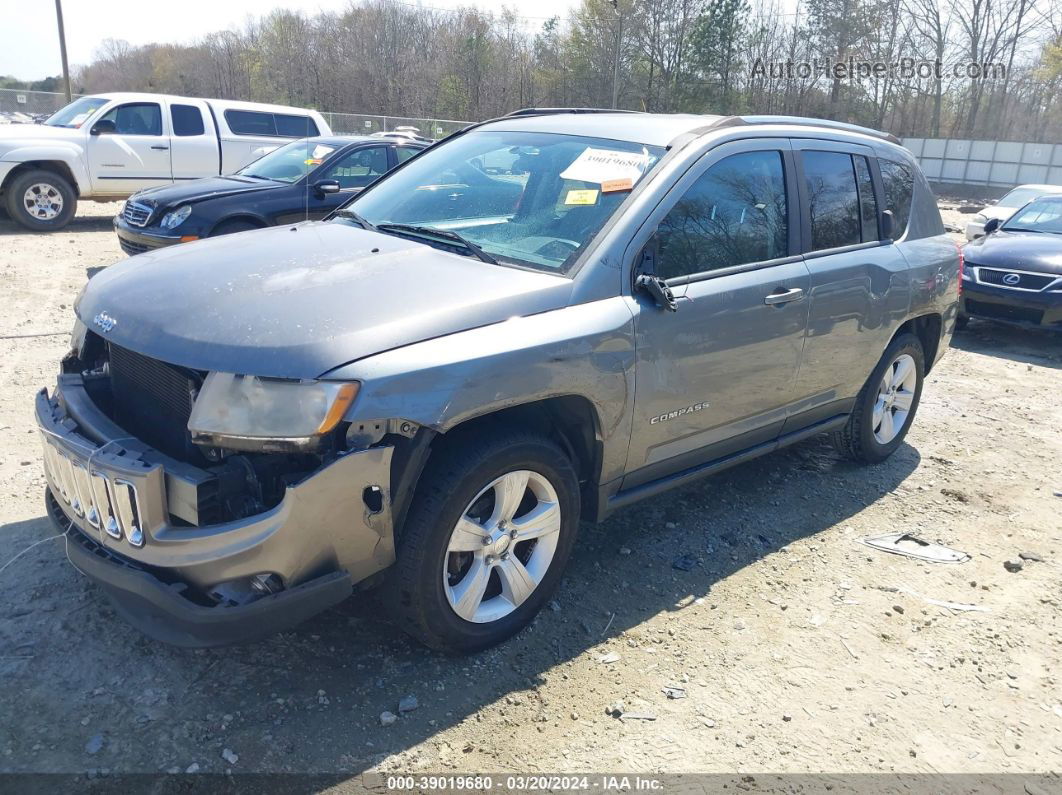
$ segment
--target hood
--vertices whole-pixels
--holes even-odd
[[[987,219],[997,218],[1004,221],[1010,218],[1019,208],[1017,207],[1007,207],[996,205],[987,205],[977,213]]]
[[[43,142],[56,142],[63,141],[78,142],[82,141],[85,135],[84,130],[51,126],[40,124],[9,124],[0,126],[0,155],[7,150],[20,146],[39,144]]]
[[[233,195],[287,187],[291,187],[284,183],[233,175],[228,176],[210,177],[185,181],[140,191],[132,197],[136,200],[149,201],[160,207],[171,207],[180,204],[193,203]]]
[[[1053,234],[1000,230],[969,243],[962,249],[968,264],[1002,269],[1027,270],[1062,275],[1062,235]]]
[[[368,231],[344,222],[311,222],[235,234],[159,249],[113,265],[90,279],[75,307],[81,322],[105,339],[148,356],[189,368],[288,378],[315,378],[338,366],[383,351],[459,331],[566,306],[573,287],[569,278],[491,264],[397,237]],[[115,322],[107,333],[92,320],[102,312]]]

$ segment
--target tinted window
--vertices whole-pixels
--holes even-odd
[[[914,180],[913,173],[909,166],[893,161],[879,158],[879,165],[882,177],[885,203],[885,209],[892,210],[894,217],[894,237],[898,238],[902,236],[906,229],[908,223],[912,199]]]
[[[710,167],[675,205],[661,223],[657,232],[659,247],[657,274],[666,279],[787,256],[787,212],[784,173],[781,152],[761,151],[730,156]]]
[[[319,130],[313,119],[308,117],[282,114],[274,114],[276,129],[278,135],[286,137],[307,137],[319,135]]]
[[[273,114],[260,112],[237,110],[226,110],[224,116],[233,133],[241,135],[252,135],[277,136],[276,128]]]
[[[398,163],[402,163],[415,155],[422,150],[419,148],[404,146],[398,146],[396,149],[397,159]]]
[[[386,172],[388,168],[386,149],[382,146],[376,146],[357,150],[342,157],[336,164],[329,166],[321,177],[323,179],[337,179],[342,189],[364,187],[368,185]]]
[[[130,103],[114,108],[102,116],[99,121],[110,121],[114,123],[116,134],[141,135],[150,135],[157,136],[162,135],[162,118],[160,106],[156,103]]]
[[[872,179],[867,158],[862,156],[853,155],[859,197],[861,229],[863,242],[879,240],[878,230],[877,203],[874,194]]]
[[[812,237],[812,250],[819,250],[851,245],[861,243],[861,231],[858,196],[851,155],[845,153],[805,151],[803,157],[805,180],[808,192]]]
[[[174,104],[170,106],[173,129],[174,134],[178,136],[192,136],[204,134],[205,128],[202,113],[199,108],[187,105]]]

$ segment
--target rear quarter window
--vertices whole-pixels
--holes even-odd
[[[274,114],[277,135],[297,138],[317,136],[320,134],[317,125],[311,117],[283,114]]]
[[[251,135],[276,136],[277,132],[273,114],[269,113],[238,110],[226,110],[224,115],[227,123],[232,132],[239,135]]]
[[[893,211],[894,220],[895,238],[902,237],[906,231],[909,220],[914,186],[914,173],[908,165],[887,159],[879,158],[879,163],[882,179],[885,202],[885,209]]]

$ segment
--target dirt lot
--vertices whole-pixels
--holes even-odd
[[[1062,338],[973,322],[927,381],[920,413],[906,444],[885,465],[863,469],[841,461],[824,440],[814,440],[640,505],[598,526],[584,526],[575,558],[555,602],[528,631],[494,651],[462,660],[427,653],[376,619],[371,599],[353,600],[288,634],[246,647],[188,652],[158,645],[130,630],[64,556],[64,540],[44,516],[38,439],[32,421],[32,396],[53,379],[71,324],[71,304],[89,273],[122,258],[109,224],[116,205],[89,205],[65,232],[48,236],[27,235],[0,218],[0,566],[0,771],[129,772],[186,771],[314,771],[346,777],[370,769],[410,772],[502,771],[1044,772],[1062,764]],[[970,553],[966,563],[936,566],[878,552],[855,542],[863,536],[906,530]],[[420,705],[386,728],[379,716],[410,694]],[[655,720],[618,720],[605,712],[617,700]],[[950,610],[922,597],[977,606],[979,610]],[[1033,553],[1019,572],[1004,569],[1020,553]],[[665,686],[684,687],[686,698],[667,699]],[[684,554],[696,562],[689,572],[672,566]]]

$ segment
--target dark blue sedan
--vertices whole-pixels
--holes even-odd
[[[968,243],[963,249],[965,264],[962,286],[963,290],[959,320],[961,325],[970,317],[979,317],[1018,324],[1062,330],[1062,196],[1046,196],[1030,202],[1005,221],[991,220],[985,226],[985,236]]]
[[[324,136],[293,141],[270,152],[231,175],[199,179],[142,191],[131,197],[113,222],[122,250],[131,255],[167,245],[285,223],[322,218],[390,170],[425,148],[430,143],[422,140],[357,136]]]

